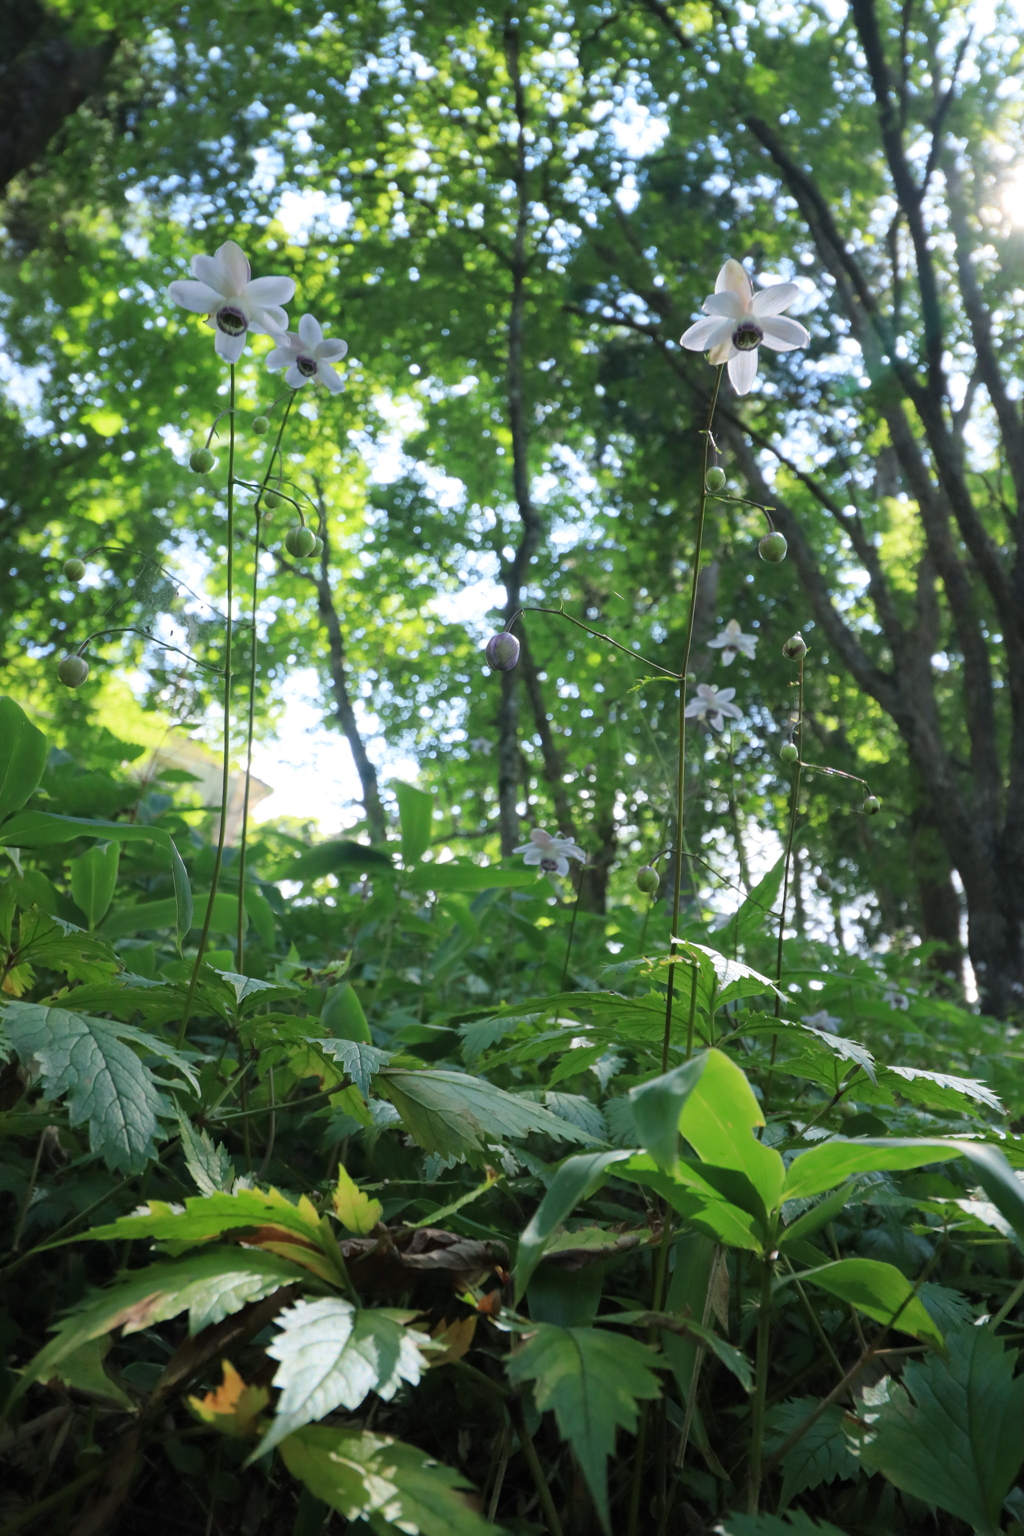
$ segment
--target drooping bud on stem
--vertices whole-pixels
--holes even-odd
[[[199,447],[192,451],[189,460],[189,465],[193,472],[200,474],[207,474],[215,467],[216,461],[214,456],[210,449],[205,447]]]
[[[300,523],[287,530],[284,541],[287,552],[293,556],[301,558],[309,556],[315,552],[317,537],[312,530]]]
[[[788,548],[787,542],[783,534],[777,530],[773,530],[760,538],[758,546],[760,557],[770,563],[780,563],[785,560]]]
[[[807,654],[808,648],[801,634],[794,634],[783,644],[782,651],[785,658],[792,660],[800,660]]]
[[[251,425],[253,433],[260,436],[264,435],[268,432],[270,425],[269,419],[263,415],[257,415],[253,420]]]
[[[514,635],[506,631],[492,636],[487,643],[485,649],[485,656],[488,664],[492,670],[505,672],[510,671],[517,665],[520,654],[520,643]]]
[[[817,876],[815,883],[817,890],[823,894],[827,894],[831,892],[833,888],[833,883],[831,879],[827,874],[822,873]]]
[[[779,755],[782,762],[788,764],[794,763],[798,760],[799,754],[798,747],[792,742],[786,742],[780,749]]]
[[[63,563],[63,574],[69,581],[77,583],[84,577],[86,568],[84,563],[81,559],[75,558],[70,558]]]
[[[89,675],[89,665],[83,656],[74,653],[66,656],[61,660],[57,670],[58,676],[61,682],[72,689],[77,688],[83,684]]]
[[[722,490],[726,483],[726,475],[723,469],[717,465],[708,469],[705,478],[705,485],[706,491],[713,494]]]
[[[862,809],[865,814],[871,816],[875,815],[880,811],[881,803],[877,797],[869,793],[864,799],[862,803]]]
[[[657,870],[653,866],[645,865],[638,870],[635,879],[637,887],[641,893],[648,895],[654,895],[658,890],[660,883],[660,877]]]

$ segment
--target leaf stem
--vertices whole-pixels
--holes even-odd
[[[550,1536],[563,1536],[562,1528],[549,1485],[527,1426],[521,1400],[516,1394],[508,1398],[508,1409],[535,1486]]]
[[[784,937],[793,849],[798,812],[803,764],[801,760],[802,732],[804,709],[804,674],[805,654],[801,654],[798,665],[798,709],[793,734],[797,739],[798,754],[794,769],[789,812],[789,820],[785,853],[782,899],[778,925],[775,977],[774,1018],[779,1019],[782,999],[781,989]],[[778,1036],[773,1034],[768,1076],[766,1081],[762,1113],[767,1117],[773,1082],[773,1072],[778,1046]]]
[[[752,1435],[748,1490],[748,1514],[758,1513],[762,1475],[763,1443],[769,1351],[772,1266],[766,1257],[762,1262],[761,1289],[757,1331],[756,1368],[755,1387],[752,1408]]]

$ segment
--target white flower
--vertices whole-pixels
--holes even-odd
[[[814,1029],[823,1032],[833,1034],[839,1033],[839,1026],[842,1021],[840,1017],[831,1015],[824,1009],[816,1013],[802,1018],[802,1022]]]
[[[884,993],[883,998],[884,1005],[904,1011],[909,1010],[910,1002],[909,997],[904,993],[896,990],[893,986],[889,986]]]
[[[742,711],[731,702],[736,692],[734,688],[719,689],[711,685],[702,684],[697,686],[696,697],[687,704],[684,715],[688,718],[709,718],[710,723],[715,730],[721,730],[724,725],[724,717],[729,716],[736,719],[742,719]]]
[[[230,240],[221,245],[214,256],[196,255],[191,259],[195,280],[178,280],[169,285],[167,293],[172,300],[192,312],[207,315],[207,323],[216,330],[215,350],[227,362],[236,363],[244,349],[247,333],[272,334],[287,327],[287,315],[281,306],[293,297],[296,283],[287,276],[252,279],[248,260],[236,242]]]
[[[266,365],[271,372],[286,367],[285,382],[296,390],[311,379],[323,383],[332,395],[340,392],[343,387],[342,376],[330,365],[346,356],[348,345],[340,339],[325,339],[320,325],[311,314],[304,314],[299,321],[298,333],[273,332],[276,345],[266,358]]]
[[[698,321],[681,336],[680,344],[688,349],[708,352],[711,365],[728,364],[729,377],[737,395],[749,393],[757,372],[757,350],[761,342],[775,351],[786,351],[807,345],[810,339],[806,328],[794,319],[778,318],[800,293],[798,285],[792,282],[774,283],[754,294],[749,277],[739,262],[729,258],[718,273],[715,293],[704,300],[703,310],[710,318]]]
[[[739,622],[731,618],[720,635],[708,642],[709,647],[723,650],[722,660],[724,665],[729,665],[739,651],[749,659],[754,659],[757,641],[757,637],[743,633]]]
[[[489,756],[493,750],[493,743],[489,738],[470,738],[467,744],[470,751],[475,754]]]
[[[529,835],[529,841],[514,850],[515,854],[523,854],[526,866],[539,866],[546,874],[569,875],[569,858],[585,863],[587,854],[571,840],[558,835],[553,836],[540,829],[533,829]]]

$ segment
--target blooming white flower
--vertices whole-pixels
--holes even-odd
[[[884,1005],[904,1011],[908,1010],[910,1006],[910,1000],[907,995],[890,985],[883,994]]]
[[[708,718],[713,728],[720,731],[724,725],[724,717],[728,716],[737,719],[742,719],[742,711],[732,701],[736,692],[735,688],[719,689],[711,685],[702,684],[697,686],[696,695],[686,706],[685,713],[686,718]]]
[[[680,344],[688,349],[708,352],[711,365],[727,364],[732,387],[739,396],[749,392],[757,373],[758,346],[762,343],[776,351],[786,351],[806,346],[811,338],[805,327],[793,319],[779,318],[800,293],[798,285],[792,282],[772,283],[755,294],[748,275],[738,261],[729,258],[718,273],[715,293],[706,298],[702,307],[709,318],[697,321],[681,337]]]
[[[321,383],[333,394],[340,392],[343,386],[342,376],[330,364],[341,360],[347,353],[347,344],[339,339],[325,339],[320,325],[313,316],[307,313],[301,317],[297,333],[274,332],[275,348],[266,357],[266,365],[272,372],[286,367],[285,382],[296,390],[311,379]]]
[[[739,622],[734,619],[730,619],[721,634],[708,642],[709,648],[721,649],[723,653],[722,660],[724,665],[730,665],[737,653],[741,653],[749,659],[754,659],[757,640],[756,636],[743,633]]]
[[[470,751],[475,754],[489,756],[493,750],[493,743],[489,738],[470,738],[467,744]]]
[[[207,315],[207,323],[216,331],[215,350],[227,362],[236,363],[244,349],[247,333],[272,334],[287,327],[287,316],[282,306],[294,296],[294,279],[283,276],[252,279],[248,260],[236,242],[229,240],[220,246],[214,256],[196,255],[191,259],[195,280],[177,280],[168,286],[167,293],[172,300],[192,312]]]
[[[833,1016],[823,1009],[817,1013],[802,1017],[802,1022],[814,1029],[825,1033],[838,1034],[840,1025],[842,1021],[839,1016]]]
[[[569,859],[575,859],[585,864],[586,854],[575,842],[558,834],[553,836],[542,829],[533,829],[529,835],[529,841],[514,850],[515,854],[523,854],[526,866],[539,866],[545,873],[566,876],[569,872]]]

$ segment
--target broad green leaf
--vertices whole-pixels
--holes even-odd
[[[89,1395],[106,1399],[125,1409],[131,1409],[134,1405],[132,1400],[106,1373],[103,1362],[110,1347],[109,1336],[87,1340],[69,1354],[65,1354],[53,1371],[50,1380],[56,1379],[66,1386]]]
[[[273,949],[276,927],[276,918],[274,910],[261,890],[247,883],[243,897],[245,909],[249,920],[265,946]]]
[[[684,1165],[680,1162],[673,1174],[662,1173],[647,1154],[636,1154],[619,1168],[621,1176],[645,1185],[669,1203],[682,1218],[698,1230],[731,1247],[763,1253],[765,1237],[763,1221],[746,1210],[719,1196],[708,1183],[699,1179],[700,1164],[693,1162]],[[677,1175],[681,1170],[689,1182],[685,1183]]]
[[[267,1347],[267,1353],[280,1363],[272,1384],[280,1391],[273,1424],[251,1459],[264,1454],[292,1432],[340,1407],[354,1413],[371,1391],[388,1401],[404,1381],[416,1386],[426,1364],[418,1346],[430,1346],[430,1337],[404,1326],[414,1314],[386,1309],[359,1310],[341,1298],[324,1298],[312,1302],[300,1301],[280,1314],[276,1321],[281,1331]]]
[[[802,1511],[792,1511],[781,1517],[770,1514],[745,1515],[735,1513],[727,1515],[718,1530],[725,1536],[845,1536],[837,1527],[826,1521],[817,1522]]]
[[[235,1169],[230,1157],[223,1145],[215,1144],[206,1129],[195,1127],[186,1115],[179,1111],[178,1121],[183,1153],[189,1171],[202,1196],[222,1192],[229,1193],[235,1178]]]
[[[678,1159],[680,1115],[684,1105],[700,1080],[708,1061],[708,1053],[704,1052],[669,1072],[630,1090],[629,1095],[638,1139],[661,1169],[670,1169]]]
[[[802,1243],[815,1231],[828,1222],[836,1218],[850,1199],[856,1187],[856,1180],[850,1180],[810,1209],[804,1212],[787,1226],[779,1236],[778,1247],[783,1251],[797,1243]]]
[[[58,917],[49,915],[34,905],[21,912],[18,925],[17,951],[19,963],[64,973],[69,979],[93,983],[110,982],[118,972],[120,963],[110,946],[100,936],[89,933]]]
[[[743,1353],[718,1336],[713,1329],[700,1323],[685,1315],[660,1312],[637,1311],[618,1314],[601,1314],[600,1323],[607,1325],[612,1324],[635,1327],[648,1326],[661,1328],[665,1339],[681,1336],[712,1352],[738,1380],[745,1391],[753,1392],[754,1380],[750,1365]]]
[[[38,787],[46,764],[47,752],[47,738],[29,720],[19,705],[7,695],[0,699],[0,821],[19,810]]]
[[[416,1071],[387,1068],[378,1073],[378,1088],[393,1102],[411,1136],[426,1151],[443,1156],[468,1156],[479,1160],[487,1148],[499,1144],[506,1138],[521,1139],[536,1133],[571,1142],[592,1142],[594,1138],[555,1114],[528,1100],[492,1086],[484,1080],[458,1072],[424,1070]]]
[[[942,1348],[943,1336],[905,1275],[892,1264],[864,1258],[848,1258],[777,1281],[777,1288],[787,1285],[794,1278],[804,1284],[811,1284],[848,1303],[883,1325],[891,1323],[901,1331]]]
[[[860,1463],[852,1453],[845,1428],[845,1413],[837,1403],[823,1411],[782,1460],[783,1478],[782,1503],[787,1505],[795,1495],[836,1479],[851,1480],[860,1476]],[[779,1405],[770,1411],[765,1448],[769,1454],[803,1423],[817,1406],[815,1399],[795,1399]]]
[[[611,1166],[632,1156],[629,1150],[574,1155],[562,1163],[533,1216],[520,1237],[514,1274],[516,1303],[522,1297],[538,1264],[568,1215],[600,1186]]]
[[[102,1155],[110,1168],[126,1173],[139,1173],[155,1154],[159,1118],[174,1116],[175,1110],[161,1090],[165,1086],[140,1059],[133,1045],[168,1062],[198,1088],[191,1066],[176,1051],[159,1039],[125,1024],[39,1004],[10,1001],[2,1005],[5,1034],[22,1062],[37,1069],[47,1098],[67,1097],[69,1120],[72,1126],[88,1121],[90,1147]]]
[[[1005,1219],[1010,1223],[1020,1242],[1024,1247],[1024,1187],[1002,1152],[990,1145],[961,1140],[955,1144],[967,1162],[982,1188]]]
[[[922,1362],[907,1362],[900,1385],[893,1384],[861,1452],[866,1465],[881,1472],[900,1489],[931,1505],[935,1504],[971,1526],[981,1536],[999,1536],[1002,1505],[1024,1461],[1024,1377],[1013,1378],[1017,1352],[1008,1353],[989,1328],[970,1326],[950,1332],[946,1341],[946,1359],[933,1356]]]
[[[58,1324],[55,1335],[23,1371],[14,1393],[19,1396],[34,1381],[46,1381],[59,1372],[62,1362],[90,1341],[121,1327],[125,1334],[137,1332],[188,1311],[191,1335],[285,1286],[309,1280],[302,1270],[277,1255],[234,1247],[209,1249],[181,1260],[149,1266],[100,1291],[91,1293],[84,1302]]]
[[[381,1220],[383,1209],[381,1203],[365,1194],[354,1182],[343,1165],[339,1164],[338,1177],[332,1196],[332,1202],[335,1213],[344,1228],[353,1234],[362,1236],[369,1235]]]
[[[725,955],[735,955],[736,949],[777,929],[778,918],[772,909],[782,886],[786,862],[786,858],[781,856],[749,893],[727,923],[715,932],[716,945]]]
[[[722,1252],[708,1235],[697,1232],[683,1234],[673,1245],[671,1277],[665,1304],[665,1312],[700,1319],[709,1314],[709,1288],[716,1273],[715,1254]],[[699,1354],[698,1342],[694,1337],[663,1330],[661,1337],[662,1349],[675,1377],[683,1405],[688,1402],[694,1381],[694,1370]]]
[[[151,841],[168,853],[175,895],[176,926],[179,947],[191,929],[193,913],[192,895],[185,867],[169,834],[161,828],[135,823],[125,823],[57,815],[40,811],[20,812],[0,828],[0,847],[47,847],[69,842],[81,837],[90,837],[108,841]]]
[[[961,1154],[957,1143],[935,1139],[858,1138],[850,1140],[836,1139],[821,1143],[794,1157],[787,1172],[783,1196],[785,1200],[811,1197],[830,1189],[856,1174],[873,1171],[896,1171],[913,1169],[935,1162],[949,1161]]]
[[[781,1204],[785,1175],[784,1164],[779,1154],[756,1139],[754,1131],[765,1124],[757,1101],[743,1072],[730,1057],[717,1050],[707,1052],[704,1070],[682,1107],[679,1124],[680,1133],[693,1147],[702,1161],[743,1172],[760,1194],[769,1214]]]
[[[419,861],[429,846],[431,838],[434,796],[411,785],[397,781],[390,784],[398,800],[401,834],[401,849],[403,862],[407,870]]]
[[[539,875],[535,867],[509,870],[482,867],[469,863],[447,862],[422,864],[403,877],[403,885],[411,891],[444,893],[471,892],[521,887],[535,884]]]
[[[532,1380],[536,1405],[540,1411],[553,1410],[561,1437],[570,1443],[586,1479],[604,1529],[611,1530],[605,1463],[615,1450],[616,1432],[620,1427],[635,1433],[638,1400],[658,1398],[662,1393],[656,1373],[659,1358],[646,1344],[596,1328],[560,1328],[541,1324],[522,1348],[507,1358],[507,1373],[514,1386]]]
[[[379,1536],[398,1530],[406,1536],[495,1536],[496,1529],[480,1516],[460,1474],[417,1448],[385,1436],[337,1427],[307,1426],[283,1439],[278,1450],[289,1472],[317,1497],[352,1523],[365,1517]]]
[[[120,850],[116,841],[103,844],[95,844],[77,858],[69,861],[71,890],[74,901],[85,915],[91,928],[95,928],[107,912],[116,889]]]
[[[320,1016],[323,1032],[338,1039],[372,1045],[372,1037],[367,1019],[358,995],[349,982],[343,982],[328,991]]]
[[[103,938],[115,939],[146,932],[175,927],[178,917],[178,907],[175,898],[165,898],[150,902],[140,902],[109,913],[101,929]],[[211,921],[211,931],[228,935],[237,933],[238,913],[237,896],[221,892],[215,896]],[[194,899],[194,923],[200,927],[204,924],[209,897],[208,893],[196,893]]]
[[[319,843],[285,864],[275,872],[274,879],[312,880],[343,870],[352,870],[377,872],[394,868],[391,856],[385,851],[347,839],[338,839]]]

